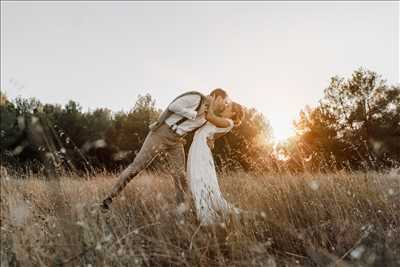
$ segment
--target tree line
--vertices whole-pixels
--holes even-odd
[[[255,172],[282,171],[328,171],[334,169],[366,170],[398,167],[400,162],[400,86],[389,86],[377,73],[359,68],[348,79],[341,77],[333,77],[318,105],[313,108],[307,107],[301,111],[298,118],[294,123],[296,135],[283,144],[273,144],[273,131],[267,119],[254,108],[245,108],[245,118],[242,124],[230,133],[216,141],[213,153],[219,170],[224,171],[242,170]],[[140,96],[129,112],[122,111],[114,113],[105,107],[86,111],[76,102],[71,100],[65,105],[41,103],[38,99],[18,97],[12,101],[1,93],[0,104],[0,150],[1,166],[24,172],[43,172],[49,176],[57,175],[65,171],[80,173],[94,173],[100,170],[118,171],[132,161],[139,150],[149,130],[148,126],[159,116],[161,110],[156,107],[155,101],[151,95]],[[193,135],[188,135],[185,148],[187,152]],[[156,164],[154,168],[162,168],[162,164]]]
[[[118,171],[133,160],[149,131],[148,126],[157,119],[161,111],[155,105],[155,100],[149,94],[138,97],[131,110],[127,112],[122,111],[114,113],[110,110],[105,108],[98,108],[92,111],[83,111],[82,107],[76,102],[71,100],[64,106],[57,104],[43,104],[38,99],[17,97],[14,101],[9,101],[3,94],[0,107],[1,115],[0,131],[1,139],[1,164],[9,168],[25,172],[29,171],[38,172],[43,171],[49,176],[56,175],[64,171],[94,173],[99,170]],[[238,128],[233,130],[232,133],[216,141],[214,153],[220,169],[228,169],[243,168],[249,171],[252,167],[249,158],[254,157],[257,149],[261,151],[261,144],[258,149],[254,140],[269,139],[270,126],[261,113],[249,107],[246,111],[246,121]],[[185,148],[187,153],[193,135],[188,135]]]
[[[388,168],[398,168],[400,160],[400,85],[389,85],[375,72],[361,68],[353,72],[352,76],[347,79],[336,76],[331,78],[329,86],[324,90],[324,95],[316,108],[307,107],[301,111],[295,125],[297,132],[297,136],[288,141],[284,150],[289,159],[288,163],[292,168],[313,170],[322,169],[342,169],[359,170],[368,169],[380,170]]]

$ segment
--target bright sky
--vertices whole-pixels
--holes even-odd
[[[291,123],[305,105],[315,105],[322,95],[329,82],[330,77],[336,75],[348,76],[361,65],[379,73],[391,84],[399,83],[399,2],[182,2],[39,2],[9,2],[1,1],[1,87],[11,99],[18,96],[39,98],[42,102],[65,104],[70,98],[77,101],[85,108],[107,107],[115,111],[128,110],[132,107],[138,95],[149,93],[155,97],[160,108],[164,108],[176,95],[187,90],[199,90],[205,93],[216,87],[225,88],[233,99],[247,106],[257,108],[270,120],[277,138],[282,139],[291,134]]]

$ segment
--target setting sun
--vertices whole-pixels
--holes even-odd
[[[288,118],[284,115],[280,116],[279,115],[273,116],[273,114],[272,114],[268,116],[273,132],[273,140],[276,142],[282,142],[287,140],[287,139],[295,134],[295,131],[292,123],[293,119]]]

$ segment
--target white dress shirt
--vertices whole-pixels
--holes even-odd
[[[196,110],[201,100],[201,96],[194,94],[189,94],[191,95],[186,95],[179,98],[173,102],[168,106],[169,111],[174,112],[164,122],[173,129],[176,133],[180,135],[184,135],[202,126],[206,122],[205,113],[198,114]],[[188,119],[179,125],[174,125],[183,118]]]

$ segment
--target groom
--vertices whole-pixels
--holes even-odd
[[[193,132],[201,127],[207,122],[205,114],[209,103],[211,99],[215,99],[217,111],[223,111],[228,94],[222,89],[216,88],[207,96],[195,91],[187,92],[179,96],[169,104],[167,108],[160,116],[157,121],[150,126],[150,130],[139,152],[132,163],[120,174],[116,183],[106,198],[102,201],[101,208],[105,211],[109,209],[113,199],[123,190],[130,180],[137,176],[143,170],[161,153],[166,153],[170,163],[170,172],[173,177],[176,190],[176,200],[178,205],[184,203],[185,198],[184,196],[187,188],[186,175],[186,169],[184,147],[184,138],[188,133]]]

